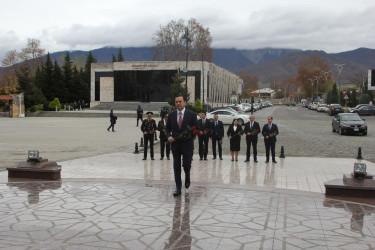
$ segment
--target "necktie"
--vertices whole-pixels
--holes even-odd
[[[180,112],[179,117],[179,122],[178,123],[179,129],[181,129],[182,123],[182,112]]]
[[[271,130],[272,126],[270,123],[268,126],[269,130]]]
[[[250,129],[252,129],[253,125],[253,123],[250,124]]]
[[[215,126],[219,125],[218,124],[217,120],[215,123]]]
[[[203,126],[205,123],[205,119],[203,119]]]

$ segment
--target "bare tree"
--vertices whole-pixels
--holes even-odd
[[[28,40],[27,47],[22,49],[20,54],[20,58],[23,60],[27,60],[34,59],[38,58],[44,55],[45,50],[41,48],[40,47],[40,41],[36,39],[31,39],[29,38]]]
[[[362,71],[363,72],[358,71],[351,77],[350,82],[355,85],[355,88],[361,92],[359,93],[362,93],[364,85],[367,79],[367,77],[366,73]]]
[[[5,67],[9,67],[14,65],[20,62],[19,52],[18,54],[17,50],[12,50],[7,52],[3,60],[2,61],[2,66]]]
[[[165,26],[160,26],[160,29],[154,34],[152,38],[156,45],[153,47],[154,53],[154,60],[169,61],[176,61],[185,60],[186,56],[186,39],[184,39],[186,27],[189,31],[189,60],[194,61],[203,60],[211,62],[213,57],[213,51],[211,47],[212,39],[209,29],[202,26],[197,20],[192,18],[188,22],[187,28],[184,24],[186,22],[182,19],[176,21],[172,20]]]

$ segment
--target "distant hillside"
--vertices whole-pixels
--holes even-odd
[[[336,78],[338,77],[338,72],[336,66],[333,64],[345,64],[344,68],[341,73],[341,77],[342,81],[349,80],[355,72],[366,72],[367,66],[358,63],[352,60],[347,59],[337,56],[333,54],[328,54],[323,51],[300,51],[298,52],[293,52],[286,55],[270,62],[247,66],[235,72],[239,74],[242,73],[246,73],[253,74],[257,76],[261,82],[267,83],[291,77],[296,77],[299,64],[301,60],[310,57],[317,56],[323,58],[328,64],[332,65],[330,70],[333,72]]]
[[[367,72],[367,68],[375,68],[375,49],[361,48],[355,50],[332,54],[328,54],[323,51],[304,51],[297,49],[263,48],[264,49],[246,50],[229,49],[213,48],[214,55],[213,62],[214,63],[230,71],[238,74],[243,73],[249,73],[258,77],[262,83],[268,83],[274,80],[279,81],[283,79],[296,76],[299,63],[304,58],[314,56],[322,57],[328,64],[332,65],[331,70],[337,79],[337,70],[334,64],[345,64],[342,74],[343,81],[350,79],[356,72]],[[128,48],[122,48],[123,55],[126,61],[151,61],[154,53],[151,47],[130,47]],[[112,62],[112,55],[118,56],[119,47],[104,47],[90,51],[98,62]],[[77,57],[82,57],[82,61],[87,55],[89,51],[69,51],[72,61]],[[62,62],[67,51],[51,53],[52,60],[57,59]],[[4,69],[0,67],[0,78],[3,73]]]

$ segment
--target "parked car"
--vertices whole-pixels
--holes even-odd
[[[329,110],[328,109],[328,114],[331,116],[335,115],[339,113],[343,113],[344,111],[344,110],[340,104],[331,104]]]
[[[358,113],[360,115],[375,115],[375,106],[367,104],[360,104],[353,108],[351,108],[347,111],[350,113]]]
[[[367,126],[364,120],[362,120],[358,114],[354,113],[338,113],[340,114],[336,114],[332,121],[332,131],[334,132],[338,132],[340,135],[352,133],[360,133],[364,135],[367,135]]]
[[[234,119],[238,119],[238,125],[242,125],[249,120],[249,116],[242,113],[240,113],[234,110],[228,109],[223,109],[219,110],[216,110],[207,114],[207,119],[209,119],[212,123],[215,114],[218,114],[219,118],[219,120],[223,122],[223,124],[232,124],[233,120]]]
[[[327,104],[320,103],[322,104],[319,104],[317,108],[317,112],[325,112],[325,106],[326,108]]]

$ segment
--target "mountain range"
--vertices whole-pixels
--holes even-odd
[[[291,77],[296,77],[299,64],[301,60],[308,57],[317,56],[323,58],[331,67],[331,71],[337,79],[338,77],[338,71],[335,64],[344,64],[343,69],[340,76],[343,83],[352,79],[355,74],[359,72],[363,75],[367,76],[367,68],[375,68],[375,50],[367,48],[359,48],[355,50],[338,53],[327,53],[323,51],[313,51],[309,50],[305,51],[297,49],[267,48],[248,50],[213,48],[214,56],[213,63],[232,72],[237,74],[246,73],[257,76],[261,83],[270,83],[274,81],[279,81]],[[126,61],[151,61],[154,53],[151,47],[129,47],[127,48],[122,48],[122,53]],[[117,56],[120,47],[104,47],[90,51],[98,62],[112,62],[112,55]],[[63,51],[51,53],[52,59],[60,59],[69,52],[72,60],[78,57],[86,56],[89,51],[74,50],[74,51]]]

